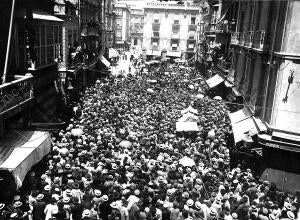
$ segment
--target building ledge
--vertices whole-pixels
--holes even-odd
[[[292,139],[284,139],[276,140],[277,137],[273,135],[263,134],[259,134],[258,137],[258,143],[259,143],[267,147],[269,147],[283,150],[296,152],[300,153],[300,141]],[[288,137],[291,138],[295,138],[293,137]],[[296,138],[299,139],[299,137]]]
[[[280,57],[288,59],[300,59],[300,54],[298,53],[299,54],[293,53],[278,52],[274,52],[274,55]]]

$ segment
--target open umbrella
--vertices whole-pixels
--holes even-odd
[[[217,100],[222,100],[222,97],[218,96],[216,96],[212,99]]]
[[[119,145],[120,147],[127,148],[132,146],[132,143],[130,141],[124,140],[120,142]]]
[[[202,94],[197,94],[196,97],[198,99],[203,99],[204,97],[204,95]]]
[[[83,134],[83,130],[79,128],[76,128],[71,130],[71,134],[74,136],[81,136]]]
[[[150,88],[149,89],[148,87],[147,92],[152,93],[154,93],[154,90]]]
[[[184,157],[179,160],[179,164],[180,164],[186,167],[190,167],[195,166],[195,164],[194,160],[190,158],[185,156],[186,157]]]

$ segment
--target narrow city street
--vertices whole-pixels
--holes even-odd
[[[0,220],[300,220],[300,104],[300,45],[299,0],[0,0]]]

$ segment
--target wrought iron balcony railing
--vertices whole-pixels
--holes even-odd
[[[264,50],[262,51],[268,50],[269,46],[268,39],[268,33],[263,30],[257,30],[259,31],[254,31],[253,36],[253,48],[260,50]]]
[[[31,74],[27,74],[24,76],[15,76],[15,80],[12,81],[4,84],[0,85],[0,114],[2,114],[11,110],[19,106],[24,103],[24,104],[32,99],[33,99],[33,83],[32,81],[33,77]]]
[[[268,43],[269,35],[269,34],[263,30],[259,30],[257,31],[237,32],[232,33],[231,38],[231,44],[243,46],[248,47],[255,49],[264,51],[268,50],[269,46],[269,41]]]
[[[244,32],[244,46],[248,47],[252,47],[253,32],[251,31],[247,31],[249,32]]]

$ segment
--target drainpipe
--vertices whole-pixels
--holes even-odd
[[[78,41],[80,42],[78,42],[81,47],[81,0],[78,0]]]
[[[15,4],[15,0],[13,0],[12,3],[11,12],[9,28],[7,44],[6,53],[6,55],[4,69],[2,80],[2,84],[4,84],[6,81],[8,64],[10,48],[11,40],[12,29],[14,13]]]
[[[270,77],[271,71],[271,66],[273,62],[273,56],[275,43],[277,30],[278,22],[279,13],[280,7],[280,2],[277,8],[275,24],[274,31],[274,35],[272,40],[272,44],[270,52],[271,52],[270,57],[270,62],[267,74],[266,91],[264,98],[263,111],[263,118],[264,120],[266,116],[267,100],[268,90]]]

